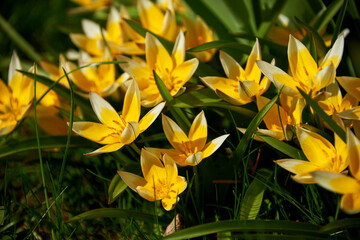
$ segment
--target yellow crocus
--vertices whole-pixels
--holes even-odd
[[[141,93],[142,101],[142,105],[146,107],[150,107],[155,105],[163,100],[154,79],[153,71],[155,71],[167,88],[173,97],[191,77],[194,73],[198,65],[198,60],[195,58],[185,61],[185,41],[183,32],[180,31],[175,43],[171,56],[156,37],[149,33],[146,34],[146,62],[139,58],[135,58],[131,59],[124,56],[119,56],[118,59],[127,63],[120,64],[120,67],[137,81]]]
[[[137,192],[140,196],[149,201],[161,200],[163,208],[168,211],[174,208],[179,199],[178,195],[182,193],[186,189],[187,185],[186,179],[182,176],[178,176],[178,169],[173,159],[166,154],[159,159],[156,155],[142,148],[141,155],[141,167],[144,178],[131,173],[123,171],[118,171],[118,173],[122,179],[133,191]]]
[[[186,6],[180,1],[182,0],[172,0],[173,5],[175,10],[181,12],[181,13],[185,13],[187,10]],[[169,8],[170,0],[156,0],[156,3],[160,8],[161,9],[165,11]]]
[[[256,61],[261,59],[261,54],[258,40],[257,39],[248,58],[245,70],[229,55],[221,50],[220,53],[220,59],[227,78],[221,77],[206,77],[200,78],[206,85],[217,93],[223,99],[233,104],[239,105],[243,105],[253,101],[258,96],[264,93],[269,87],[271,82],[265,77],[261,80],[261,70],[256,66]]]
[[[108,6],[112,3],[113,0],[72,0],[72,1],[86,9],[92,11],[96,10],[101,9]]]
[[[184,17],[183,18],[183,23],[186,29],[186,33],[185,38],[186,49],[189,49],[205,43],[214,41],[215,40],[214,33],[199,16],[196,16],[196,21],[194,22],[188,18]],[[203,62],[209,62],[212,58],[216,51],[215,49],[208,49],[208,50],[200,52],[195,52],[191,54],[193,55]]]
[[[296,182],[306,184],[311,184],[316,182],[311,176],[311,172],[321,170],[330,172],[341,173],[348,167],[348,152],[346,148],[346,144],[335,134],[335,144],[334,146],[327,140],[320,135],[300,127],[296,127],[296,134],[301,147],[308,161],[295,159],[283,159],[275,161],[278,165],[294,174],[292,177]]]
[[[340,208],[345,212],[349,214],[355,214],[360,212],[360,142],[358,138],[352,133],[350,129],[347,129],[347,149],[349,157],[349,167],[352,177],[341,174],[323,171],[315,171],[311,173],[312,178],[321,186],[329,190],[343,195],[341,199]]]
[[[94,56],[99,58],[103,55],[107,45],[109,48],[112,55],[121,54],[123,53],[128,54],[144,54],[144,50],[139,47],[134,40],[130,36],[138,36],[132,32],[132,35],[128,35],[128,29],[123,26],[125,22],[123,18],[128,18],[128,14],[125,7],[121,7],[120,12],[114,7],[111,7],[109,15],[107,20],[106,29],[101,28],[99,24],[87,19],[82,20],[82,27],[85,34],[69,34],[72,41],[76,46]],[[105,45],[104,40],[106,43]]]
[[[72,131],[92,141],[105,145],[105,146],[85,155],[93,155],[103,153],[116,151],[125,145],[131,144],[137,137],[141,133],[147,129],[161,112],[165,104],[166,103],[160,103],[146,114],[141,120],[139,120],[141,111],[140,96],[139,90],[135,81],[132,82],[126,92],[124,99],[123,108],[120,116],[111,105],[97,94],[93,92],[90,92],[90,101],[94,111],[101,123],[87,122],[74,122]]]
[[[303,98],[297,89],[298,87],[306,93],[312,92],[314,97],[321,89],[326,87],[332,83],[335,79],[336,73],[336,69],[341,61],[344,45],[344,35],[340,35],[332,47],[318,66],[308,50],[302,43],[291,35],[290,36],[288,47],[288,58],[290,69],[292,76],[289,75],[279,68],[263,61],[257,61],[257,64],[263,74],[269,78],[274,84],[279,89],[283,88],[282,92],[294,97]]]
[[[173,120],[168,117],[164,115],[162,117],[163,129],[167,139],[174,148],[175,149],[164,149],[146,148],[158,155],[164,154],[168,154],[178,165],[183,166],[187,166],[189,165],[194,166],[200,163],[204,159],[211,155],[219,148],[229,135],[230,134],[226,134],[218,137],[207,143],[207,122],[203,111],[201,111],[195,118],[191,126],[188,137],[184,132]]]
[[[25,114],[30,107],[33,99],[33,81],[31,78],[24,76],[16,70],[22,70],[20,60],[15,52],[14,52],[11,59],[9,67],[8,76],[8,87],[0,78],[0,136],[8,134],[13,131],[19,121],[24,118]]]
[[[175,12],[173,5],[173,1],[169,0],[169,2],[165,13],[164,15],[159,7],[149,0],[137,0],[137,6],[142,27],[157,35],[158,35],[172,42],[176,39],[180,28],[177,26]]]

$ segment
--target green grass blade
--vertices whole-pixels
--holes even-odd
[[[279,96],[279,94],[273,98],[267,105],[258,112],[249,125],[247,129],[239,143],[235,151],[235,155],[234,155],[237,159],[234,161],[240,161],[242,157],[243,153],[245,153],[245,151],[249,142],[253,136],[256,132],[258,126],[267,113],[275,103],[277,100]]]
[[[174,117],[181,128],[187,132],[189,131],[191,124],[190,122],[181,109],[172,107],[171,106],[170,111],[171,113]],[[174,99],[173,98],[166,87],[163,82],[160,78],[156,73],[157,72],[153,71],[155,81],[161,95],[166,102],[169,102]]]
[[[345,15],[348,5],[349,1],[347,0],[345,0],[345,2],[342,7],[337,19],[334,31],[333,32],[332,40],[331,43],[331,47],[334,44],[337,38],[341,31],[341,28]]]
[[[255,219],[258,214],[259,213],[263,198],[264,192],[266,188],[266,187],[263,182],[267,182],[270,178],[271,177],[273,172],[271,170],[262,168],[264,169],[259,169],[255,178],[246,191],[245,194],[244,198],[241,203],[240,214],[240,220],[255,220]]]
[[[347,218],[339,220],[327,224],[324,226],[320,228],[319,232],[321,233],[325,233],[330,234],[335,233],[341,230],[346,229],[352,228],[359,229],[360,223],[360,218]]]
[[[248,54],[251,52],[252,48],[251,46],[234,42],[229,41],[225,40],[218,40],[216,41],[215,41],[204,43],[195,47],[188,49],[187,52],[199,52],[204,51],[215,48],[220,48],[224,47],[238,49],[242,51],[244,53]]]
[[[327,115],[321,107],[308,95],[305,92],[298,88],[298,89],[300,93],[309,105],[311,106],[315,113],[319,115],[329,126],[345,143],[346,141],[346,134],[344,130],[328,115]]]
[[[267,135],[261,133],[257,133],[257,137],[258,136],[268,144],[272,147],[276,149],[290,157],[296,159],[300,159],[305,160],[306,158],[303,152],[300,150],[284,142]]]
[[[36,150],[38,147],[36,138],[28,138],[24,139],[4,145],[0,146],[0,162],[5,161],[7,157],[11,156],[11,155],[31,150]],[[66,148],[67,142],[67,136],[47,136],[45,137],[39,137],[41,144],[40,149]],[[84,148],[88,148],[92,146],[97,146],[96,144],[88,140],[78,136],[73,136],[69,147],[74,148],[78,148],[82,147]]]
[[[290,221],[262,220],[232,220],[228,221],[221,221],[199,225],[181,230],[161,239],[164,240],[173,240],[188,239],[226,231],[247,233],[247,236],[251,236],[253,234],[268,232],[273,233],[300,234],[309,236],[313,236],[324,237],[324,239],[329,236],[322,234],[318,234],[319,227],[307,223],[303,223]],[[276,235],[272,236],[275,237]]]
[[[108,204],[110,204],[115,201],[118,197],[127,187],[127,186],[118,174],[116,174],[111,181],[109,185],[108,192],[109,197],[108,202]]]
[[[91,210],[80,214],[71,218],[70,219],[66,221],[66,223],[78,221],[91,219],[98,218],[104,218],[108,217],[115,218],[134,218],[134,219],[148,222],[153,223],[155,218],[155,216],[151,214],[148,214],[130,210],[126,210],[113,208],[101,208],[99,209]],[[165,225],[168,223],[163,218],[159,218],[159,222],[161,225]]]
[[[36,52],[34,48],[10,25],[3,17],[0,13],[0,29],[2,29],[5,34],[11,39],[13,43],[19,47],[28,57],[36,62],[39,62],[42,58],[42,56]]]
[[[336,0],[332,2],[320,16],[315,23],[314,22],[313,28],[317,30],[317,32],[320,32],[322,28],[326,26],[333,18],[343,5],[344,4],[344,0]]]

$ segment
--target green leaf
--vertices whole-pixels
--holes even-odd
[[[331,45],[332,46],[335,42],[341,30],[342,23],[345,16],[345,15],[349,1],[347,0],[345,0],[345,3],[344,3],[340,12],[338,16],[332,38]]]
[[[76,221],[87,220],[97,218],[103,218],[107,217],[118,218],[126,218],[144,221],[152,223],[153,221],[154,223],[155,216],[153,215],[139,212],[130,210],[126,210],[113,208],[101,208],[99,209],[91,210],[80,214],[71,218],[65,222],[67,223]],[[159,223],[166,226],[167,222],[163,218],[159,218]]]
[[[344,0],[337,0],[333,1],[319,17],[314,24],[313,27],[318,32],[320,32],[322,28],[326,26],[333,18],[335,15],[340,9],[343,6]]]
[[[258,136],[268,144],[274,148],[285,154],[290,157],[295,159],[306,160],[306,158],[303,152],[300,150],[284,142],[267,135],[261,133],[257,133],[257,137]]]
[[[218,41],[207,42],[187,50],[187,52],[199,52],[204,51],[215,48],[219,48],[224,47],[238,49],[247,54],[248,54],[251,52],[252,48],[251,46],[234,42],[229,41],[225,40],[216,40]]]
[[[321,107],[308,95],[305,92],[298,88],[298,89],[300,93],[309,105],[311,106],[315,113],[319,115],[328,125],[345,143],[346,141],[346,134],[344,130],[328,115],[327,115]]]
[[[118,174],[116,174],[111,181],[108,190],[108,196],[109,194],[108,204],[110,204],[115,201],[118,197],[127,187],[127,186]]]
[[[264,169],[261,169],[257,170],[257,174],[255,178],[249,186],[245,193],[244,199],[243,199],[241,203],[240,216],[240,220],[254,220],[258,214],[259,213],[263,198],[264,192],[266,188],[266,187],[263,182],[267,182],[270,178],[271,177],[273,172],[271,170],[262,168]]]
[[[295,235],[300,234],[304,236],[311,237],[317,237],[327,239],[330,237],[327,235],[318,233],[319,227],[311,224],[298,222],[288,221],[264,220],[230,220],[228,221],[221,221],[204,224],[199,225],[181,230],[174,233],[161,239],[164,240],[175,240],[186,239],[204,236],[211,234],[228,231],[239,233],[246,233],[246,236],[250,236],[265,232],[274,233],[292,234]],[[273,238],[279,235],[277,234],[272,236]]]
[[[171,113],[174,117],[181,128],[187,132],[188,131],[189,131],[191,124],[190,122],[181,109],[172,107],[171,106],[170,111]],[[155,81],[161,95],[166,102],[169,102],[174,99],[173,98],[166,87],[163,82],[160,78],[156,73],[157,72],[153,71]]]
[[[275,103],[277,100],[279,96],[279,94],[273,98],[267,105],[258,112],[249,125],[246,131],[240,141],[235,151],[235,155],[234,155],[237,159],[237,161],[240,161],[242,157],[243,153],[245,153],[245,151],[250,140],[256,132],[258,126],[261,122],[267,113]]]
[[[0,146],[0,161],[4,161],[4,158],[14,154],[26,151],[33,150],[37,150],[37,145],[36,138],[31,138],[27,139],[20,140],[15,142]],[[41,143],[41,149],[65,148],[67,143],[67,136],[48,136],[44,137],[40,137],[39,139]],[[78,136],[72,136],[71,141],[69,147],[73,148],[84,147],[88,148],[89,147],[94,146],[94,143],[88,140]]]
[[[324,226],[320,228],[319,232],[322,233],[326,233],[330,234],[335,233],[342,230],[347,229],[353,228],[358,229],[360,225],[360,218],[347,218],[339,220],[327,224]]]

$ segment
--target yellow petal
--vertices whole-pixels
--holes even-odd
[[[169,183],[175,181],[178,175],[178,170],[175,162],[169,155],[165,154],[164,153],[162,160],[163,158],[163,161],[165,169],[167,175],[167,179]]]
[[[283,127],[287,124],[287,120],[288,116],[284,109],[280,106],[276,105],[273,105],[263,119],[267,128],[270,130],[274,131],[281,132],[283,131]],[[265,107],[270,101],[270,99],[265,98],[267,97],[258,96],[257,99],[257,106],[259,111]]]
[[[128,122],[127,125],[122,132],[120,138],[120,142],[126,144],[130,144],[138,137],[139,133],[139,126],[138,122],[130,121],[132,122]]]
[[[288,47],[288,60],[292,75],[302,82],[306,85],[308,85],[308,81],[309,77],[314,76],[317,72],[318,68],[316,63],[306,47],[298,40],[291,35],[290,35]]]
[[[161,112],[165,105],[165,102],[161,102],[163,103],[160,103],[148,112],[139,122],[139,134],[146,130],[155,120]]]
[[[221,98],[230,103],[234,105],[242,105],[246,104],[253,101],[252,100],[251,98],[250,98],[245,94],[242,95],[243,98],[241,98],[238,96],[234,97],[218,89],[216,89],[215,93]]]
[[[185,133],[183,131],[173,120],[168,117],[164,115],[162,115],[162,119],[163,129],[166,136],[171,145],[176,149],[182,152],[185,152],[185,149],[183,143],[188,142],[189,140]]]
[[[84,154],[86,156],[91,156],[99,154],[113,152],[118,150],[124,146],[124,144],[122,143],[116,143],[112,144],[106,145],[92,152]]]
[[[360,212],[360,193],[348,193],[350,194],[345,194],[341,199],[341,201],[340,208],[345,212],[348,214],[356,214]]]
[[[245,70],[245,79],[243,80],[250,80],[259,83],[261,75],[261,72],[259,68],[257,67],[256,62],[257,60],[261,60],[261,55],[259,43],[257,38],[249,56],[247,62]]]
[[[360,191],[360,185],[355,179],[345,175],[331,172],[323,171],[316,171],[311,173],[312,176],[316,181],[319,185],[330,191],[331,191],[342,194],[355,193],[359,193]]]
[[[160,35],[166,39],[173,42],[176,37],[178,32],[178,28],[176,22],[175,12],[172,6],[172,4],[171,3],[171,7],[169,3],[169,7],[166,11],[164,18]]]
[[[136,192],[136,188],[139,186],[144,186],[146,183],[145,179],[141,177],[131,173],[123,171],[119,171],[117,172],[121,178],[125,183],[125,184],[129,187],[134,191]]]
[[[6,106],[10,106],[10,101],[11,97],[10,96],[10,92],[8,86],[0,79],[0,111],[6,112]]]
[[[333,145],[327,140],[321,136],[315,133],[301,127],[297,127],[296,130],[297,137],[304,153],[309,161],[315,165],[319,167],[332,169],[332,162],[336,157],[336,151]]]
[[[337,80],[344,89],[349,93],[355,97],[360,101],[360,78],[352,77],[336,77]]]
[[[15,128],[17,124],[17,122],[16,121],[12,121],[9,123],[2,124],[4,123],[0,121],[0,136],[6,135],[13,131]]]
[[[15,90],[17,86],[17,83],[13,83],[14,79],[16,81],[18,81],[17,79],[21,78],[21,74],[16,70],[22,70],[20,60],[16,52],[14,51],[12,55],[9,67],[8,74],[8,84],[11,89]]]
[[[323,68],[331,63],[333,64],[335,69],[337,68],[341,60],[343,52],[344,46],[344,36],[342,33],[337,39],[334,44],[332,48],[328,51],[326,55],[322,61],[320,65],[321,68]]]
[[[175,181],[173,186],[170,189],[168,196],[161,200],[163,208],[168,211],[173,209],[174,208],[176,203],[179,199],[178,195],[183,192],[186,188],[187,187],[187,183],[184,177],[178,176]]]
[[[347,129],[347,147],[349,159],[349,168],[351,173],[353,177],[360,181],[360,142],[358,138],[354,135],[350,129]]]
[[[189,133],[189,139],[193,148],[195,148],[199,151],[204,148],[207,138],[207,122],[203,111],[201,111],[195,118],[191,126]]]
[[[188,60],[175,67],[171,75],[171,79],[173,87],[171,93],[172,95],[176,93],[193,75],[197,68],[199,63],[198,59],[194,58],[189,60]]]
[[[277,131],[265,129],[258,129],[257,132],[270,136],[281,141],[285,139],[285,137],[283,131]],[[260,137],[254,136],[258,138]],[[261,137],[260,140],[261,141],[262,141]]]
[[[185,38],[183,32],[180,30],[175,42],[172,54],[173,62],[174,60],[174,65],[177,66],[184,62],[185,58]]]
[[[319,167],[308,161],[293,159],[284,159],[280,160],[274,161],[278,165],[292,173],[297,174],[303,175],[308,174],[319,169]]]
[[[360,118],[360,106],[358,106],[353,108],[352,108],[348,110],[344,111],[340,113],[338,113],[339,116],[344,119],[359,120]]]
[[[125,127],[124,124],[115,110],[107,101],[102,98],[97,94],[93,92],[90,92],[90,101],[93,109],[99,120],[104,124],[110,127],[117,129]]]
[[[245,72],[238,62],[234,60],[231,56],[223,51],[220,51],[219,57],[225,73],[226,74],[228,78],[235,80],[246,80],[242,78],[244,78]]]
[[[253,100],[255,96],[259,95],[260,91],[259,86],[259,84],[254,81],[245,80],[243,81],[239,81],[239,93],[240,99],[242,99],[245,101],[251,101]]]
[[[202,154],[202,159],[204,159],[213,154],[223,143],[230,134],[226,134],[224,135],[223,135],[214,139],[205,145],[205,146],[202,151],[203,155]]]
[[[159,8],[156,7],[151,1],[147,0],[139,0],[137,4],[140,20],[141,23],[144,28],[149,30],[154,33],[157,34],[161,33],[162,27],[164,20],[164,15]]]
[[[87,122],[75,122],[74,121],[72,130],[79,135],[88,139],[95,142],[102,144],[112,144],[118,142],[119,142],[119,136],[117,132],[110,128],[104,125],[99,123]]]
[[[197,152],[192,154],[186,158],[185,163],[187,165],[193,166],[197,165],[201,162],[203,158],[202,157],[203,153],[201,152]]]
[[[323,88],[328,86],[329,85],[333,82],[334,82],[336,73],[335,74],[335,69],[332,63],[331,63],[325,67],[314,75],[314,83],[315,91],[319,91]]]
[[[167,51],[160,42],[160,41],[147,31],[146,38],[146,61],[148,65],[151,70],[155,70],[160,76],[164,73],[171,72],[173,69],[173,63],[172,59]]]
[[[140,117],[141,111],[140,93],[139,89],[135,80],[133,80],[130,85],[126,92],[124,99],[122,114],[122,115],[127,123],[128,122],[133,121],[138,122]]]
[[[151,152],[146,149],[143,148],[141,151],[141,155],[140,160],[141,167],[144,178],[148,180],[146,181],[152,181],[154,180],[150,178],[153,176],[149,176],[150,171],[153,166],[158,166],[156,167],[162,168],[164,167],[161,161],[158,156]]]

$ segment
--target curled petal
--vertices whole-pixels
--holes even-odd
[[[344,89],[349,93],[355,97],[356,97],[356,99],[360,101],[360,78],[352,77],[336,77],[337,80]]]
[[[351,193],[349,194],[345,194],[341,199],[340,208],[345,212],[348,214],[356,214],[360,212],[360,193]]]
[[[194,153],[187,157],[185,161],[186,165],[194,166],[199,164],[200,163],[202,159],[202,154],[203,156],[202,152],[196,152],[198,153]]]
[[[335,72],[335,68],[333,64],[331,63],[325,67],[314,75],[314,83],[316,91],[318,91],[323,88],[328,86],[329,85],[333,82],[334,82],[336,73]]]
[[[127,144],[131,144],[137,137],[139,134],[139,126],[138,122],[130,121],[132,122],[128,122],[127,125],[121,134],[120,138],[120,142],[121,142],[127,145]]]

